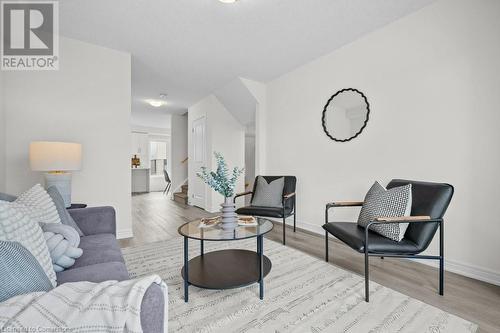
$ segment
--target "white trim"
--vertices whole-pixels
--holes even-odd
[[[445,270],[460,275],[481,281],[500,286],[500,272],[496,272],[470,264],[468,264],[452,260],[445,260]],[[324,229],[320,226],[308,223],[302,222],[297,222],[297,227],[298,227],[316,234],[324,236]],[[410,259],[433,267],[438,267],[438,262],[429,260],[424,260]]]
[[[467,264],[451,260],[445,260],[445,270],[451,272],[467,277],[500,286],[500,273],[496,272],[470,264]],[[434,267],[438,267],[438,263],[434,261],[424,260],[419,260],[418,262]]]
[[[320,235],[324,235],[324,229],[320,226],[308,223],[303,222],[299,222],[297,219],[296,226],[303,229]],[[287,223],[288,225],[288,220]]]
[[[117,230],[117,233],[116,238],[119,239],[132,238],[133,236],[133,230],[130,228],[125,229]]]

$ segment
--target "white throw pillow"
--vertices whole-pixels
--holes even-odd
[[[20,243],[24,247],[33,254],[40,264],[53,286],[56,287],[56,275],[52,265],[52,261],[49,252],[42,230],[38,223],[28,215],[24,213],[25,206],[15,203],[0,201],[0,240]]]
[[[376,181],[366,195],[358,220],[358,225],[365,228],[369,222],[381,217],[395,217],[410,216],[412,204],[412,189],[411,184],[387,190]],[[383,236],[399,242],[403,239],[409,223],[391,223],[389,224],[375,224],[370,226],[370,230],[378,233]]]
[[[14,202],[25,207],[17,207],[25,212],[24,213],[28,215],[37,222],[48,223],[61,223],[61,220],[57,211],[57,209],[52,199],[45,189],[40,184],[36,184],[30,189],[21,194]]]

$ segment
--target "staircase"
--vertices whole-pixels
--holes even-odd
[[[181,192],[177,192],[173,194],[174,201],[184,205],[187,205],[188,203],[188,185],[182,185],[181,188]]]

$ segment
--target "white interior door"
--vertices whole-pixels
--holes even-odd
[[[193,150],[193,161],[189,161],[192,163],[195,173],[199,171],[201,167],[206,165],[206,135],[205,116],[194,121],[193,122],[192,134]],[[191,204],[204,209],[206,208],[206,187],[202,180],[198,177],[194,177],[190,183],[194,185],[191,194],[192,192]]]

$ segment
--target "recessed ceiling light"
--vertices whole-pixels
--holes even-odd
[[[238,0],[218,0],[223,3],[229,3],[227,4],[231,3],[234,3]]]
[[[162,106],[164,103],[163,101],[155,100],[148,100],[147,102],[152,106],[157,108],[158,107]]]

